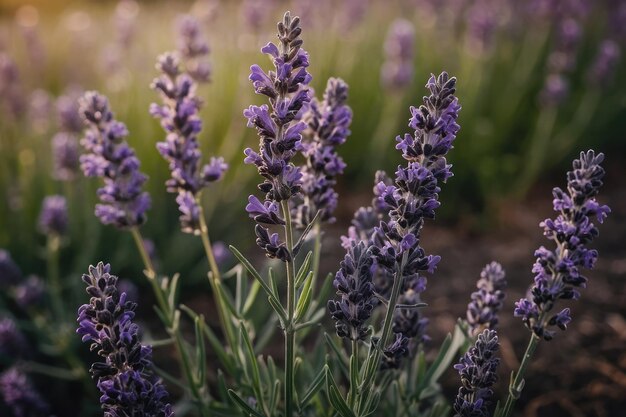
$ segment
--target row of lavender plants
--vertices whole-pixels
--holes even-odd
[[[309,55],[303,48],[301,20],[287,12],[278,24],[278,40],[261,48],[273,64],[271,70],[252,64],[249,78],[255,90],[268,104],[251,105],[243,111],[248,126],[258,132],[259,146],[245,149],[245,164],[255,165],[262,180],[257,193],[249,196],[246,212],[253,221],[257,245],[272,262],[268,268],[258,268],[235,247],[229,246],[238,263],[232,270],[224,270],[211,240],[201,197],[230,169],[220,156],[204,160],[198,139],[203,126],[199,113],[204,101],[197,94],[198,85],[211,77],[198,22],[189,17],[181,21],[185,42],[179,50],[158,56],[158,74],[151,86],[162,100],[150,106],[149,113],[160,121],[165,137],[155,146],[169,167],[168,192],[176,195],[181,231],[198,237],[206,254],[208,286],[213,297],[214,327],[208,324],[205,316],[179,300],[182,276],[161,274],[143,234],[151,201],[144,187],[147,178],[129,140],[126,125],[115,117],[106,97],[96,91],[85,92],[78,101],[84,131],[80,142],[85,151],[77,162],[85,176],[102,178],[95,214],[102,223],[132,234],[165,336],[157,340],[138,326],[137,302],[150,302],[117,277],[115,267],[104,261],[88,268],[82,279],[88,293],[78,311],[76,335],[69,325],[64,300],[79,287],[77,282],[61,283],[59,255],[68,225],[67,202],[60,194],[45,198],[38,228],[47,238],[48,279],[24,278],[6,250],[0,253],[0,281],[5,290],[2,306],[16,312],[0,321],[0,394],[7,412],[17,417],[51,415],[50,400],[29,381],[28,372],[83,384],[85,394],[97,387],[104,416],[243,415],[259,417],[303,415],[357,417],[382,414],[437,416],[510,416],[524,388],[524,375],[539,342],[551,340],[571,322],[570,312],[559,300],[578,299],[587,282],[582,269],[592,269],[598,255],[589,245],[599,232],[593,221],[602,222],[611,210],[595,200],[604,176],[602,153],[582,152],[567,175],[567,189],[553,189],[555,217],[540,224],[550,244],[535,251],[534,280],[527,297],[516,302],[514,314],[529,328],[529,343],[518,370],[513,370],[507,398],[493,398],[499,362],[497,325],[506,291],[505,269],[495,261],[484,267],[468,305],[467,316],[458,320],[431,363],[426,360],[424,342],[428,340],[427,279],[434,275],[441,257],[426,253],[422,245],[423,226],[438,210],[441,187],[454,175],[447,159],[460,128],[457,122],[461,106],[456,94],[457,79],[444,72],[429,78],[422,104],[410,108],[409,133],[397,136],[395,147],[405,161],[392,175],[377,171],[371,206],[359,208],[341,243],[346,253],[336,273],[321,271],[322,235],[340,201],[335,184],[346,165],[336,149],[349,138],[353,112],[347,104],[348,85],[340,78],[330,78],[320,98],[310,89]],[[58,172],[74,172],[78,156],[75,137],[66,133],[59,148]],[[456,399],[445,398],[437,381],[455,360],[461,383]],[[85,373],[75,339],[88,343],[92,367]],[[163,358],[176,357],[176,366],[162,367],[153,358],[152,350],[168,349]],[[269,354],[266,348],[283,340],[282,354]],[[326,327],[324,317],[334,320],[335,332]],[[37,333],[39,346],[28,343]]]
[[[584,145],[590,132],[601,141],[611,142],[623,119],[621,80],[613,75],[619,72],[625,12],[622,2],[573,0],[519,2],[515,1],[403,0],[391,7],[373,0],[317,1],[314,8],[308,1],[293,0],[289,6],[300,15],[309,34],[307,46],[319,58],[315,63],[319,76],[313,81],[318,89],[325,87],[321,79],[335,73],[353,86],[352,100],[355,111],[354,135],[370,139],[365,153],[356,140],[345,144],[346,175],[364,188],[371,173],[363,161],[372,159],[375,166],[391,170],[395,161],[384,141],[404,126],[403,111],[421,91],[421,81],[434,68],[448,68],[465,84],[459,93],[467,105],[459,120],[474,139],[460,144],[459,152],[451,156],[460,179],[450,184],[452,191],[442,198],[475,208],[509,193],[522,195],[543,171]],[[25,252],[38,241],[30,234],[9,239],[34,220],[42,197],[57,186],[45,178],[52,167],[37,152],[57,130],[55,98],[66,94],[73,100],[85,88],[107,91],[118,114],[137,137],[156,138],[158,125],[144,122],[142,110],[151,98],[143,87],[149,80],[153,58],[171,39],[162,18],[187,6],[170,2],[154,6],[129,0],[120,0],[115,8],[77,2],[73,8],[49,16],[28,6],[13,11],[7,4],[0,8],[0,36],[0,125],[4,155],[20,154],[20,158],[6,159],[0,180],[8,192],[0,205],[1,216],[17,216],[21,222],[7,222],[1,241],[15,252]],[[200,92],[209,96],[202,113],[208,124],[201,136],[212,139],[212,145],[235,169],[224,178],[224,186],[215,187],[221,198],[205,198],[206,210],[212,212],[217,202],[235,204],[225,189],[242,190],[253,181],[251,173],[236,166],[239,148],[252,134],[235,122],[240,108],[253,100],[243,82],[258,39],[266,38],[272,14],[285,3],[275,0],[218,1],[198,0],[191,9],[215,38],[213,68],[215,83],[202,85]],[[166,221],[176,208],[157,189],[168,173],[151,152],[152,139],[134,145],[153,178],[147,185],[157,208],[150,216],[159,220],[154,228],[157,242],[174,233]],[[103,236],[78,249],[83,252],[74,269],[103,247]],[[178,268],[192,260],[177,252],[164,262]],[[459,216],[450,204],[442,206],[441,215]],[[90,234],[103,233],[112,240],[113,234],[93,229]],[[22,256],[22,262],[33,262],[33,257]],[[238,238],[244,238],[243,228],[237,228]],[[227,233],[217,224],[218,235]],[[161,253],[175,253],[169,247]],[[331,18],[324,10],[333,10]]]

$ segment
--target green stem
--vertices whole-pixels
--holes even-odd
[[[221,284],[221,275],[213,251],[202,206],[200,202],[200,198],[198,198],[198,205],[200,209],[200,225],[201,237],[206,256],[211,270],[209,281],[213,294],[216,305],[221,326],[232,352],[236,352],[236,339],[231,325],[228,319],[229,316],[220,294]]]
[[[319,270],[321,254],[322,241],[320,221],[318,218],[313,228],[313,232],[315,235],[314,243],[313,262],[312,267],[313,275],[312,288],[311,290],[314,295],[315,285],[318,279]]]
[[[48,278],[50,282],[52,297],[52,308],[57,319],[63,321],[64,313],[62,297],[62,290],[60,281],[59,260],[60,237],[56,234],[48,235],[47,242],[47,268]]]
[[[294,321],[295,299],[295,269],[293,255],[293,236],[291,216],[287,200],[282,200],[281,205],[286,224],[285,229],[287,249],[292,257],[290,261],[286,262],[287,282],[287,321],[285,331],[285,417],[293,417],[294,384],[295,382],[294,373],[295,349],[295,325]]]
[[[351,409],[353,409],[357,395],[358,386],[354,382],[351,375],[350,381],[349,400],[349,405]],[[352,346],[351,361],[350,365],[355,366],[358,371],[358,341],[353,338],[351,345]],[[352,375],[352,368],[351,370],[350,370]]]
[[[508,417],[512,411],[516,401],[519,397],[524,387],[524,375],[540,340],[535,334],[531,334],[531,337],[518,371],[512,381],[509,387],[509,392],[505,403],[500,414],[500,417]]]
[[[184,345],[184,340],[180,332],[179,326],[176,322],[175,315],[167,301],[162,289],[159,285],[154,267],[145,247],[144,242],[138,227],[132,227],[131,232],[146,269],[145,274],[152,287],[159,307],[162,312],[165,319],[165,325],[169,334],[174,339],[183,370],[192,394],[196,402],[201,415],[205,417],[209,415],[204,406],[204,402],[197,382],[194,377],[188,353]],[[204,381],[200,381],[200,385],[204,385]]]

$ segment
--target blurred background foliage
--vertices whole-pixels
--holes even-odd
[[[400,159],[393,138],[408,132],[409,106],[420,104],[428,74],[445,70],[458,77],[461,130],[451,156],[455,175],[443,189],[441,215],[450,221],[476,228],[488,227],[490,215],[511,200],[525,197],[532,186],[552,172],[560,173],[579,150],[591,147],[608,154],[609,161],[624,158],[626,147],[621,139],[626,122],[626,82],[620,57],[626,23],[626,6],[620,1],[551,0],[515,1],[496,0],[312,1],[251,0],[235,1],[36,1],[2,0],[0,8],[0,247],[6,248],[27,272],[44,273],[44,238],[36,233],[37,218],[44,196],[59,193],[70,198],[71,232],[62,253],[63,273],[76,274],[104,257],[120,271],[139,273],[137,257],[129,235],[101,225],[92,214],[99,182],[80,177],[67,183],[54,180],[51,138],[59,129],[56,101],[62,96],[77,97],[82,91],[96,89],[109,96],[116,117],[129,126],[129,143],[134,147],[150,180],[147,187],[154,202],[143,234],[154,242],[163,273],[185,272],[186,282],[203,279],[206,269],[197,240],[180,232],[175,201],[162,186],[170,173],[154,146],[164,136],[158,122],[148,114],[149,104],[159,99],[150,87],[157,55],[176,47],[175,21],[181,13],[191,13],[201,21],[211,47],[212,83],[202,87],[204,129],[200,137],[204,157],[223,155],[231,166],[225,179],[204,194],[213,239],[246,248],[253,244],[253,224],[243,219],[246,198],[258,181],[255,168],[243,165],[243,147],[255,145],[255,131],[246,128],[242,110],[249,105],[261,103],[247,79],[251,63],[270,64],[258,49],[274,36],[275,23],[286,9],[302,17],[304,46],[310,55],[313,88],[321,92],[329,76],[342,77],[350,86],[349,103],[354,113],[351,136],[340,151],[348,166],[339,184],[340,204],[338,230],[345,230],[352,211],[370,200],[374,172],[382,168],[393,172]],[[381,70],[393,47],[386,39],[391,26],[400,18],[414,26],[414,38],[408,58],[413,66],[408,82],[395,87],[381,83]]]

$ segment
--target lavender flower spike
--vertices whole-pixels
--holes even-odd
[[[475,336],[486,328],[494,330],[498,323],[498,314],[502,308],[505,295],[504,291],[507,285],[505,277],[505,272],[500,264],[496,262],[492,262],[485,266],[481,272],[477,285],[478,291],[471,294],[471,301],[468,305],[467,312],[467,321],[470,327],[470,335]]]
[[[497,333],[493,330],[485,329],[478,337],[475,343],[454,367],[459,373],[461,377],[461,385],[454,403],[455,417],[490,417],[489,407],[493,393],[491,388],[497,380],[496,371],[500,360],[495,356],[499,348]]]
[[[179,35],[178,44],[178,50],[185,65],[186,71],[196,82],[201,83],[209,82],[211,74],[211,67],[206,58],[210,51],[209,47],[202,35],[200,23],[192,15],[183,15],[178,20],[178,31]]]
[[[100,218],[102,224],[111,224],[118,228],[127,229],[143,224],[146,219],[146,212],[150,207],[151,201],[149,195],[141,189],[147,177],[139,171],[140,163],[133,150],[124,139],[129,134],[124,123],[115,120],[111,111],[106,97],[94,91],[84,93],[80,101],[80,111],[88,128],[81,142],[88,153],[81,156],[80,160],[82,170],[87,177],[102,177],[106,185],[98,190],[98,195],[102,204],[96,205],[95,215]]]
[[[139,328],[133,321],[136,304],[127,300],[127,294],[118,290],[118,278],[110,273],[110,265],[101,262],[95,267],[90,265],[88,274],[84,274],[82,279],[87,285],[87,292],[91,297],[89,303],[81,306],[78,311],[78,326],[77,333],[81,335],[83,342],[91,342],[90,350],[96,350],[103,361],[94,363],[90,371],[102,395],[100,400],[104,415],[112,417],[135,416],[171,417],[174,413],[167,401],[168,395],[162,382],[154,373],[150,346],[142,345],[139,340]]]
[[[268,96],[271,108],[266,105],[250,107],[243,112],[248,121],[248,127],[255,127],[260,137],[260,149],[258,153],[249,148],[245,150],[245,162],[256,165],[259,173],[265,180],[258,188],[266,194],[263,206],[269,207],[273,204],[288,200],[300,192],[302,183],[302,173],[290,161],[298,149],[302,132],[307,126],[304,121],[296,121],[298,114],[305,104],[310,101],[307,85],[312,79],[306,69],[309,65],[308,55],[301,47],[303,42],[299,37],[301,32],[300,19],[287,12],[278,26],[279,46],[269,42],[261,51],[272,58],[275,70],[266,73],[257,65],[251,66],[251,73],[249,78],[252,82],[256,93]],[[269,230],[258,223],[256,227],[257,244],[266,251],[267,256],[287,262],[291,259],[291,255],[276,234],[270,235]],[[252,217],[256,217],[259,213],[247,210]],[[279,217],[278,221],[285,221]]]
[[[330,78],[327,83],[323,102],[313,98],[302,118],[309,126],[303,133],[300,150],[307,160],[307,165],[303,168],[302,186],[303,202],[296,207],[296,222],[298,226],[304,228],[312,221],[316,213],[321,209],[320,220],[328,222],[335,221],[332,215],[337,205],[338,195],[332,188],[336,183],[335,177],[343,172],[345,164],[340,156],[336,152],[336,147],[344,143],[350,133],[349,126],[352,120],[352,113],[350,107],[345,104],[347,100],[348,86],[342,79]]]
[[[567,173],[568,184],[566,192],[558,187],[553,189],[553,206],[555,211],[559,213],[556,219],[547,219],[540,223],[546,237],[555,243],[556,248],[552,251],[542,246],[534,253],[537,258],[532,270],[535,275],[534,284],[531,290],[532,299],[522,299],[516,303],[515,316],[521,317],[527,327],[539,338],[551,341],[555,332],[551,329],[557,326],[563,331],[571,320],[568,307],[555,314],[551,313],[558,299],[578,299],[580,295],[577,288],[586,288],[587,278],[582,275],[580,268],[592,269],[598,256],[597,251],[586,247],[600,233],[592,221],[594,217],[601,224],[610,212],[609,206],[599,204],[595,198],[602,184],[604,169],[600,166],[605,156],[601,153],[597,154],[592,150],[581,152],[579,159],[573,160],[573,170]]]
[[[329,300],[328,307],[332,318],[336,323],[336,329],[338,336],[352,340],[364,340],[368,332],[366,322],[370,317],[377,301],[374,295],[374,286],[372,282],[373,268],[372,270],[373,259],[371,248],[364,242],[355,243],[349,248],[340,268],[335,277],[333,283],[340,300]]]
[[[151,104],[150,113],[161,121],[161,125],[166,133],[166,141],[157,143],[157,149],[169,164],[171,177],[166,183],[167,192],[178,194],[176,200],[179,206],[182,231],[187,233],[200,234],[200,207],[197,200],[200,192],[211,183],[221,179],[227,167],[222,158],[212,158],[208,164],[201,165],[202,154],[199,148],[198,135],[202,128],[202,122],[199,117],[201,101],[195,94],[196,84],[189,74],[182,71],[179,59],[175,53],[165,53],[158,58],[157,68],[162,74],[152,82],[152,88],[160,92],[164,105]]]
[[[39,218],[39,230],[46,235],[51,235],[62,236],[66,234],[68,225],[68,220],[67,203],[65,197],[58,195],[53,195],[45,198],[42,205],[42,209]]]

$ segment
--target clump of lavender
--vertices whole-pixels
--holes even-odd
[[[178,43],[177,48],[184,63],[186,71],[196,82],[201,83],[209,82],[211,74],[211,66],[206,58],[210,51],[209,47],[202,35],[199,22],[192,15],[184,15],[179,18],[178,23]]]
[[[454,367],[459,373],[461,377],[461,385],[454,403],[455,417],[490,417],[489,408],[493,394],[492,387],[497,380],[497,368],[499,364],[499,360],[496,356],[499,347],[497,333],[493,330],[485,329],[478,337],[475,343]]]
[[[9,119],[14,120],[19,119],[23,114],[26,106],[19,75],[19,70],[13,59],[6,53],[0,51],[0,108]]]
[[[271,109],[266,105],[258,106],[253,105],[244,111],[244,115],[248,120],[248,127],[255,127],[260,137],[260,149],[258,153],[249,148],[245,150],[245,163],[256,165],[259,173],[265,180],[259,185],[259,189],[266,194],[263,204],[254,196],[250,196],[246,210],[257,223],[256,228],[257,244],[266,251],[267,256],[289,262],[292,255],[276,234],[272,234],[261,224],[272,225],[285,224],[285,220],[280,216],[278,205],[300,192],[302,183],[302,175],[299,169],[291,163],[291,158],[295,155],[302,137],[301,134],[308,124],[302,121],[296,121],[297,115],[304,105],[310,101],[307,85],[312,78],[306,69],[309,65],[308,55],[302,48],[300,21],[298,17],[292,18],[288,11],[278,26],[279,46],[269,42],[261,51],[270,56],[275,67],[274,71],[265,72],[257,65],[251,66],[250,78],[257,94],[265,95],[269,98]]]
[[[426,255],[420,244],[420,235],[425,219],[435,217],[435,209],[439,206],[438,195],[440,189],[437,183],[446,181],[452,174],[446,160],[445,156],[451,148],[459,128],[456,122],[460,108],[455,93],[456,78],[451,78],[444,72],[437,77],[431,76],[427,84],[432,95],[424,98],[424,104],[418,108],[410,107],[412,117],[409,124],[415,131],[414,135],[407,134],[397,138],[397,148],[408,162],[407,166],[398,166],[394,185],[381,181],[376,188],[378,199],[375,203],[379,210],[387,210],[389,218],[380,222],[374,230],[373,240],[377,265],[385,271],[388,276],[394,276],[394,284],[389,298],[390,306],[395,306],[401,291],[411,291],[411,298],[419,301],[418,294],[425,289],[425,278],[421,276],[422,271],[433,272],[440,258],[433,255]],[[387,335],[383,333],[382,342],[386,342]]]
[[[12,367],[4,372],[0,376],[0,394],[4,402],[11,411],[14,417],[40,417],[47,416],[48,406],[41,396],[29,380],[26,374],[16,367]]]
[[[48,196],[44,199],[38,222],[39,229],[43,234],[48,235],[62,236],[67,233],[68,221],[67,203],[65,197],[58,195],[51,195],[53,196]]]
[[[551,340],[555,333],[552,329],[555,325],[564,331],[571,320],[569,307],[555,314],[550,313],[559,299],[578,299],[580,295],[577,288],[586,288],[587,278],[582,275],[580,268],[592,269],[598,256],[597,250],[588,249],[587,245],[600,233],[591,220],[595,217],[601,224],[610,212],[609,206],[599,204],[595,198],[602,184],[604,169],[600,166],[605,156],[601,153],[597,154],[592,150],[580,153],[580,158],[573,161],[573,170],[567,173],[568,184],[566,192],[558,187],[553,189],[553,202],[554,210],[559,213],[556,219],[545,219],[540,225],[544,230],[544,235],[555,243],[556,247],[553,251],[542,246],[534,253],[537,258],[532,270],[535,275],[534,284],[531,290],[532,299],[522,299],[516,303],[515,316],[521,317],[527,327],[539,338]]]
[[[182,231],[187,233],[200,234],[200,218],[199,193],[211,183],[221,179],[227,167],[222,158],[211,158],[209,164],[201,165],[202,156],[197,137],[202,128],[202,122],[199,116],[201,101],[195,94],[196,84],[189,74],[181,71],[179,58],[173,53],[165,53],[158,58],[157,68],[162,74],[153,81],[152,87],[159,92],[163,100],[163,106],[153,103],[150,108],[150,113],[161,121],[161,125],[167,134],[165,141],[157,143],[157,149],[169,164],[171,177],[166,183],[167,192],[178,194],[176,200],[179,206]]]
[[[477,285],[478,291],[471,294],[471,301],[468,305],[467,312],[467,321],[469,325],[470,334],[474,336],[486,329],[490,329],[495,330],[498,323],[498,315],[502,308],[507,284],[505,277],[505,271],[499,263],[495,262],[491,262],[485,266],[481,272]]]
[[[400,89],[407,86],[411,83],[413,76],[413,67],[415,30],[413,24],[407,20],[403,19],[397,19],[392,24],[390,28],[384,45],[385,61],[381,69],[381,79],[384,86],[394,89]]]
[[[52,140],[52,150],[54,162],[54,167],[53,176],[60,181],[73,181],[76,177],[80,169],[78,136],[83,128],[83,122],[81,119],[78,102],[78,98],[72,94],[60,96],[56,102],[56,106],[60,131],[56,133]]]
[[[89,303],[81,306],[78,311],[78,326],[77,333],[81,335],[83,342],[91,342],[90,350],[96,350],[103,360],[92,365],[90,371],[102,395],[100,400],[105,416],[144,416],[167,417],[173,416],[173,411],[167,401],[167,393],[161,380],[154,375],[151,352],[151,347],[140,344],[138,333],[140,329],[133,321],[136,304],[128,301],[126,293],[120,292],[117,287],[118,278],[110,273],[110,265],[101,262],[95,267],[90,265],[88,274],[83,274],[82,279],[87,285],[87,292],[91,297]]]
[[[102,177],[106,185],[98,190],[98,195],[102,204],[96,204],[95,214],[103,224],[110,224],[122,229],[128,229],[143,224],[146,219],[146,212],[150,207],[151,201],[148,193],[142,191],[142,186],[148,178],[139,171],[140,163],[133,150],[124,139],[128,134],[126,126],[122,123],[115,120],[106,97],[94,91],[84,93],[80,101],[80,111],[87,126],[84,137],[81,142],[87,151],[80,159],[82,170],[87,177]]]
[[[22,272],[19,267],[14,261],[11,256],[9,252],[3,249],[0,249],[0,288],[6,288],[10,286],[18,284],[22,278]]]
[[[364,241],[352,243],[340,265],[340,269],[336,274],[333,284],[337,292],[338,300],[329,300],[328,307],[332,318],[335,322],[338,336],[352,340],[364,340],[368,333],[367,321],[370,317],[374,308],[377,304],[377,300],[374,294],[374,286],[372,282],[373,270],[373,257],[371,248]]]
[[[350,133],[349,126],[352,120],[352,113],[350,107],[346,105],[348,90],[348,86],[342,79],[330,78],[327,83],[323,101],[313,98],[302,118],[308,127],[303,133],[303,139],[300,143],[300,150],[306,159],[306,165],[302,170],[302,192],[303,202],[296,209],[295,221],[298,226],[304,228],[311,222],[318,211],[320,211],[320,221],[327,222],[334,222],[333,213],[337,205],[338,195],[333,188],[336,183],[335,177],[343,172],[345,164],[340,156],[336,152],[336,147],[344,143]]]

